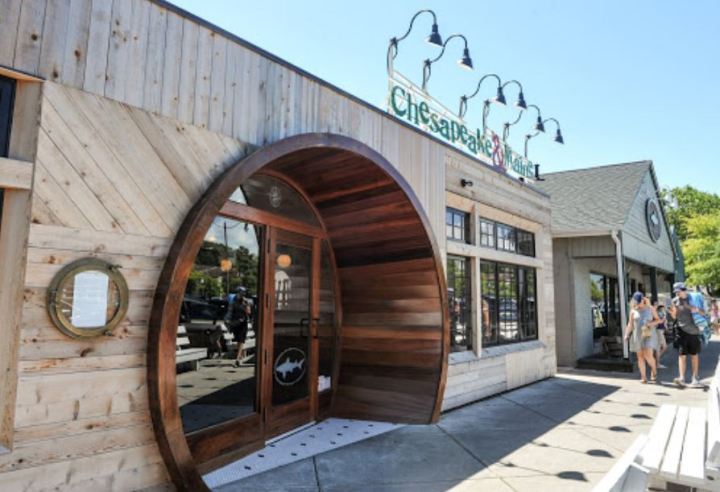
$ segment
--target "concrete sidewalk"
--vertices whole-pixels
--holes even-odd
[[[677,403],[694,406],[706,406],[707,394],[703,389],[679,389],[671,384],[677,368],[676,352],[671,348],[662,360],[669,368],[660,372],[660,383],[643,385],[637,376],[585,371],[565,370],[556,377],[446,413],[437,425],[407,426],[395,431],[224,486],[221,491],[415,491],[586,491],[592,488],[640,433],[648,432],[655,415],[662,403]],[[720,339],[715,339],[704,350],[701,361],[701,376],[707,383],[714,372],[720,350]]]

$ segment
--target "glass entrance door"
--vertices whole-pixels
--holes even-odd
[[[269,371],[272,379],[270,391],[270,436],[279,434],[313,420],[311,400],[316,396],[312,382],[317,370],[317,356],[313,341],[314,318],[313,313],[313,254],[314,240],[309,237],[276,229],[275,235],[271,278],[273,283],[271,333],[272,345]]]

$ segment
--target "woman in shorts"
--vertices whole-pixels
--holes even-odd
[[[630,304],[631,310],[628,323],[625,334],[625,340],[629,340],[630,350],[636,353],[642,384],[648,383],[646,372],[646,364],[651,369],[650,382],[656,382],[657,376],[657,369],[653,352],[659,348],[658,335],[655,328],[659,320],[657,320],[649,300],[640,291],[633,294]]]

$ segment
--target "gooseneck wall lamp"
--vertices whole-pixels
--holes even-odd
[[[444,55],[447,45],[452,39],[461,38],[464,42],[464,49],[462,58],[458,60],[458,64],[462,67],[469,70],[473,70],[473,64],[469,52],[467,39],[461,34],[454,34],[449,36],[442,45],[442,49],[439,55],[432,60],[428,59],[425,60],[423,66],[423,73],[422,90],[426,91],[428,82],[431,75],[431,65],[436,62]]]
[[[543,124],[549,121],[555,122],[556,126],[556,134],[554,140],[556,142],[560,144],[564,144],[564,140],[561,131],[559,123],[555,118],[549,118],[545,120],[544,119]]]
[[[494,78],[497,82],[497,95],[502,97],[502,102],[499,100],[497,101],[504,104],[504,96],[502,92],[502,82],[499,76],[493,73],[491,73],[482,76],[478,82],[475,90],[472,94],[468,95],[461,96],[460,101],[458,115],[462,120],[467,110],[467,102],[478,94],[480,90],[482,84],[486,79],[490,78]]]
[[[516,80],[511,80],[506,82],[500,87],[500,91],[498,96],[502,95],[502,104],[505,104],[505,100],[503,91],[506,86],[510,84],[514,84],[519,87],[519,91],[518,98],[514,106],[524,111],[528,107],[525,100],[524,95],[523,88],[521,84]]]
[[[432,10],[426,9],[417,12],[412,18],[406,32],[401,37],[394,37],[390,39],[387,56],[387,67],[389,72],[392,70],[392,61],[396,58],[398,51],[398,44],[409,36],[413,28],[415,20],[422,14],[427,13],[431,14],[433,19],[432,29],[430,35],[425,39],[429,43],[443,48],[443,43],[441,35],[439,33],[436,14]]]
[[[555,137],[554,141],[560,144],[564,144],[564,138],[563,138],[558,120],[554,118],[548,118],[540,121],[543,129],[538,131],[536,124],[536,132],[533,134],[529,134],[525,136],[524,151],[524,155],[526,159],[528,156],[528,143],[530,139],[534,138],[544,131],[544,123],[550,122],[554,122],[557,128]]]
[[[544,132],[545,130],[542,118],[541,112],[538,106],[532,104],[527,106],[529,107],[527,108],[533,108],[537,113],[536,123],[534,127],[535,132]]]

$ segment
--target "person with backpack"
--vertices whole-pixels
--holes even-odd
[[[674,345],[679,351],[678,367],[679,375],[673,382],[680,387],[685,386],[685,377],[687,358],[688,354],[691,360],[692,374],[691,387],[701,387],[698,377],[699,365],[699,354],[701,349],[700,330],[696,324],[693,316],[699,309],[691,305],[686,286],[683,282],[676,282],[673,286],[674,297],[670,306],[669,311],[674,321],[676,338]]]

